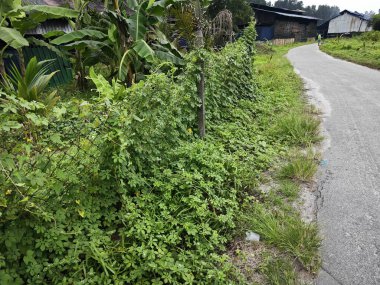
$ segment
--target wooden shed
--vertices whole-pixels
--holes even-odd
[[[370,24],[370,20],[368,19],[362,14],[356,12],[352,12],[347,10],[344,10],[337,16],[333,18],[329,21],[328,28],[328,36],[333,36],[343,34],[352,34],[365,32],[373,30]]]
[[[256,25],[258,36],[258,40],[268,40],[289,39],[296,42],[305,41],[316,36],[317,32],[317,23],[319,19],[314,17],[306,16],[304,11],[298,10],[292,10],[262,5],[251,3],[251,6],[254,11],[256,20]]]

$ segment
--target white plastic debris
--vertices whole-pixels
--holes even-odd
[[[260,240],[260,235],[256,233],[252,232],[247,232],[246,235],[246,241],[257,242],[261,241]]]

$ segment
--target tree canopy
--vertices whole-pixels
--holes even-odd
[[[213,18],[221,11],[224,9],[228,9],[232,13],[233,17],[233,22],[235,27],[248,23],[250,21],[250,17],[253,16],[253,12],[247,0],[213,0],[211,4],[208,9],[209,17]]]

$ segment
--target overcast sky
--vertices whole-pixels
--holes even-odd
[[[319,5],[326,4],[332,6],[338,6],[341,10],[345,9],[354,11],[363,12],[372,10],[378,13],[378,12],[380,8],[380,0],[302,0],[304,4],[304,6],[313,5]]]

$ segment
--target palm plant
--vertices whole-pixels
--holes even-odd
[[[4,90],[7,94],[11,94],[30,102],[33,101],[44,103],[45,107],[45,111],[51,110],[54,106],[59,98],[56,94],[56,90],[45,96],[44,92],[48,86],[52,78],[57,72],[57,71],[49,73],[49,69],[52,63],[52,60],[42,61],[38,62],[35,56],[28,62],[25,72],[23,76],[17,66],[13,64],[11,68],[10,73],[4,76],[1,84]]]

